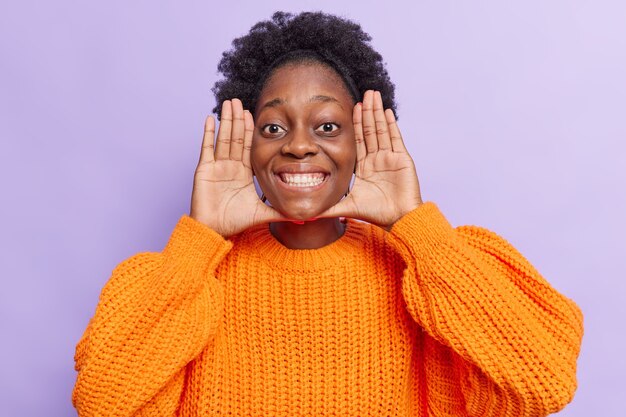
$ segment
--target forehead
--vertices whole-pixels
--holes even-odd
[[[264,85],[259,98],[258,104],[263,106],[263,102],[277,98],[288,100],[290,99],[307,98],[318,95],[325,95],[333,97],[342,102],[348,103],[352,103],[353,100],[347,89],[340,75],[335,71],[327,66],[317,63],[301,63],[295,64],[287,64],[275,70]]]

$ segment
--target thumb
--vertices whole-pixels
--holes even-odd
[[[346,198],[343,199],[333,206],[319,215],[318,218],[341,217],[358,218],[359,214],[354,200],[353,196],[349,194]]]
[[[254,216],[254,224],[260,224],[274,222],[281,222],[290,220],[275,209],[259,201],[258,208]]]

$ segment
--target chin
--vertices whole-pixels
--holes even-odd
[[[316,217],[320,215],[324,210],[295,209],[297,210],[286,210],[281,212],[284,216],[290,219],[297,220],[302,220],[302,221],[311,219]]]
[[[290,219],[297,220],[308,220],[316,217],[328,209],[327,207],[321,207],[318,205],[313,206],[301,205],[302,206],[278,207],[274,206],[281,214]]]

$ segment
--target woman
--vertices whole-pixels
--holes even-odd
[[[258,23],[225,54],[219,67],[226,78],[215,85],[220,124],[214,146],[215,121],[208,117],[193,189],[190,214],[181,217],[162,253],[139,253],[118,265],[102,291],[98,308],[76,350],[77,380],[72,399],[81,416],[303,415],[448,416],[544,416],[562,409],[572,398],[576,388],[576,364],[582,336],[582,314],[576,304],[553,289],[516,249],[495,233],[476,226],[452,227],[433,202],[422,202],[416,171],[396,124],[393,88],[380,57],[369,45],[369,36],[352,22],[321,13],[275,14],[271,21]],[[257,196],[252,179],[256,178],[264,195]]]

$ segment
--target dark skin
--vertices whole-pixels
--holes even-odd
[[[254,121],[251,112],[243,109],[240,99],[227,100],[223,103],[220,127],[214,147],[215,120],[209,116],[206,121],[202,152],[195,175],[190,216],[226,237],[236,234],[256,224],[269,223],[271,232],[284,246],[294,249],[315,249],[336,241],[345,231],[338,217],[349,217],[364,220],[388,230],[404,215],[422,204],[418,180],[413,162],[404,145],[392,111],[383,109],[380,93],[370,90],[365,92],[361,103],[354,102],[336,71],[316,63],[286,64],[277,69],[266,83],[259,98]],[[253,171],[270,205],[263,204],[257,195],[253,182]],[[355,172],[354,184],[347,197],[342,199]]]
[[[342,81],[334,71],[318,65],[288,65],[277,70],[262,89],[255,115],[255,130],[253,136],[251,155],[252,165],[260,186],[269,202],[275,209],[293,219],[306,220],[313,218],[339,201],[348,190],[356,159],[356,149],[352,119],[353,100],[345,88]],[[302,224],[291,222],[273,222],[270,228],[273,235],[286,247],[303,249],[318,248],[333,242],[343,234],[345,225],[336,217],[306,221]],[[300,184],[289,185],[282,177],[300,175],[302,180],[310,179],[311,186]]]

